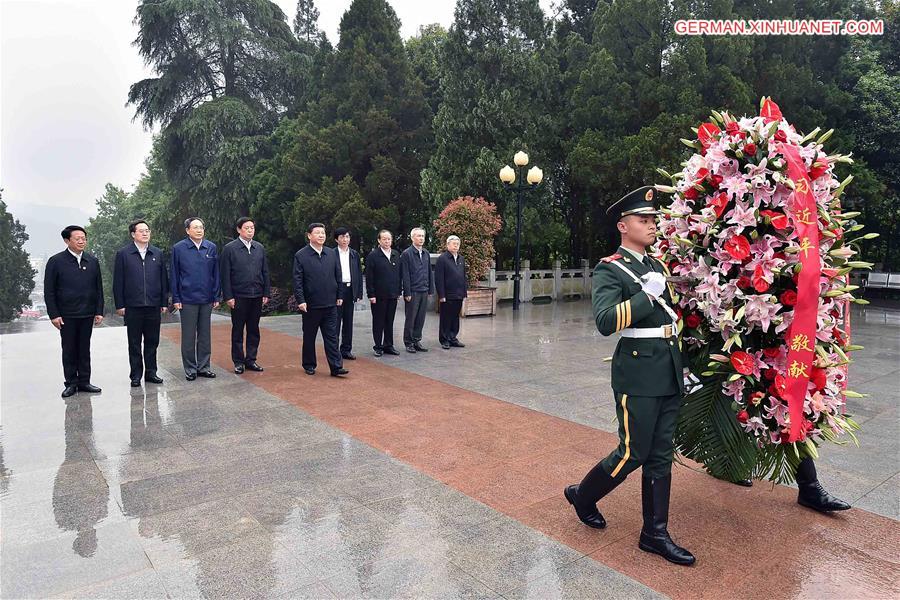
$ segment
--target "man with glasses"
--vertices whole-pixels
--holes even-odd
[[[127,332],[131,387],[140,387],[142,377],[149,383],[159,384],[164,382],[157,374],[157,350],[160,336],[161,314],[166,312],[168,304],[168,275],[162,251],[157,247],[150,244],[151,230],[146,221],[138,220],[129,225],[129,233],[133,241],[117,251],[114,264],[113,291],[116,313],[124,318]]]

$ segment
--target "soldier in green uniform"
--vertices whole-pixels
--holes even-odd
[[[592,305],[597,329],[605,336],[620,332],[621,337],[612,359],[612,382],[619,425],[619,443],[616,449],[592,469],[578,485],[568,486],[564,491],[566,499],[573,505],[580,520],[590,527],[601,529],[607,524],[596,503],[621,483],[631,471],[642,466],[642,493],[643,525],[638,548],[660,555],[675,564],[690,565],[696,560],[691,553],[673,542],[667,530],[674,434],[684,388],[684,378],[676,315],[672,309],[674,292],[666,283],[666,269],[661,262],[647,255],[646,250],[656,239],[656,211],[653,187],[643,187],[626,195],[607,210],[621,235],[621,245],[617,253],[602,259],[593,272]]]

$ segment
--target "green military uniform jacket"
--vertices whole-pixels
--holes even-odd
[[[600,261],[594,270],[592,285],[592,309],[598,331],[606,337],[627,328],[656,328],[673,323],[668,312],[642,290],[641,285],[614,263],[619,263],[638,278],[652,270],[666,275],[666,269],[661,261],[648,256],[651,266],[645,266],[621,246],[617,253]],[[621,337],[612,358],[612,387],[615,392],[636,396],[664,396],[684,393],[680,342],[678,338],[635,338]],[[668,285],[662,297],[670,308],[674,307],[674,290]]]

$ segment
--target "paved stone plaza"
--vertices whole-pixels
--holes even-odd
[[[866,347],[850,371],[851,388],[872,397],[851,401],[850,411],[862,425],[860,447],[824,448],[817,467],[824,485],[856,508],[828,517],[798,507],[793,489],[759,482],[750,490],[717,481],[687,465],[676,465],[670,525],[674,538],[698,555],[694,568],[677,567],[636,549],[640,522],[640,477],[635,474],[600,506],[611,525],[603,532],[580,525],[560,493],[614,446],[616,425],[607,362],[616,341],[596,333],[587,301],[524,307],[517,316],[506,306],[494,318],[464,319],[460,338],[468,347],[442,351],[436,341],[436,316],[426,322],[427,354],[372,357],[368,310],[356,312],[355,354],[347,379],[328,378],[323,355],[317,376],[305,376],[299,364],[299,316],[264,318],[260,362],[267,371],[236,376],[230,370],[227,320],[214,323],[213,357],[217,379],[186,382],[181,371],[177,325],[165,325],[159,354],[164,385],[130,389],[124,328],[102,327],[93,332],[93,379],[104,393],[63,399],[58,333],[47,322],[1,336],[0,439],[0,594],[4,598],[68,597],[123,598],[243,597],[594,598],[893,598],[900,595],[900,391],[900,311],[870,308],[853,313],[853,340]],[[394,334],[400,340],[402,312]]]

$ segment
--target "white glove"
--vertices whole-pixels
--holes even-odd
[[[683,369],[684,384],[684,388],[686,393],[690,393],[701,387],[703,387],[699,380],[688,368]]]
[[[641,277],[642,284],[641,287],[643,291],[653,298],[657,298],[663,294],[666,284],[665,277],[663,274],[655,272],[649,272]]]

